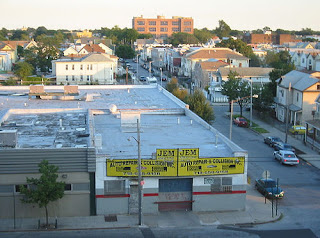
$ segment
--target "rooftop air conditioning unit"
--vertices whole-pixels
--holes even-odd
[[[0,147],[10,147],[15,148],[17,145],[17,130],[0,130]]]

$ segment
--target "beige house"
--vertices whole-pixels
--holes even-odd
[[[60,59],[52,61],[52,74],[56,77],[56,81],[57,85],[63,84],[64,85],[68,84],[72,85],[83,84],[115,84],[115,75],[117,72],[117,57],[102,53],[92,53],[80,58]]]
[[[206,61],[210,59],[214,59],[222,61],[234,67],[249,67],[249,59],[241,54],[232,50],[228,48],[201,48],[185,54],[181,61],[181,68],[183,76],[193,78],[194,74],[194,69],[197,62],[202,61]]]
[[[313,119],[313,113],[316,109],[316,105],[315,101],[320,93],[320,83],[319,76],[317,79],[317,75],[314,75],[293,70],[282,77],[283,78],[278,79],[277,93],[275,101],[277,105],[276,110],[276,116],[279,121],[284,122],[286,121],[287,109],[288,111],[288,115],[289,123],[295,125],[304,125],[307,120]]]

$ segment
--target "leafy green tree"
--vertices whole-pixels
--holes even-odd
[[[237,100],[237,102],[240,108],[240,115],[242,116],[243,107],[249,103],[250,99],[250,95],[251,91],[250,90],[250,86],[247,80],[243,80],[239,77],[238,73],[234,71],[230,71],[228,75],[228,81],[224,81],[222,84],[222,89],[221,93],[224,95],[228,96],[228,97],[230,104],[230,112],[231,110],[231,101],[233,100]]]
[[[126,59],[131,59],[135,57],[135,54],[134,50],[130,47],[132,46],[126,45],[121,45],[117,47],[115,53],[118,57]]]
[[[151,34],[139,34],[138,37],[138,39],[149,39],[153,38],[153,35]]]
[[[34,70],[33,66],[27,62],[19,62],[15,65],[14,70],[15,75],[16,75],[21,79],[26,79],[26,77],[32,75],[32,74]]]
[[[267,84],[262,88],[259,90],[255,90],[255,94],[258,94],[258,98],[256,98],[253,102],[253,108],[258,111],[262,112],[266,112],[270,110],[270,106],[274,103],[274,99],[273,90],[270,86],[271,86],[270,82],[269,84]]]
[[[246,43],[239,39],[235,40],[231,38],[227,39],[229,40],[224,40],[217,44],[216,46],[219,47],[224,47],[232,49],[234,49],[238,52],[242,54],[247,57],[250,57],[253,53],[253,51],[251,47],[246,44]]]
[[[58,173],[58,167],[54,165],[49,165],[48,161],[44,160],[38,165],[41,175],[40,178],[27,178],[27,184],[31,185],[28,189],[28,187],[20,186],[20,193],[26,196],[20,201],[27,203],[37,203],[40,208],[44,207],[46,214],[46,224],[48,227],[48,203],[52,202],[62,198],[64,194],[65,183],[57,181],[58,176],[57,171]]]
[[[230,36],[231,29],[229,25],[225,22],[223,20],[219,20],[219,24],[217,28],[215,30],[216,33],[219,38]]]
[[[203,94],[200,90],[196,90],[193,94],[186,97],[185,101],[189,106],[190,110],[191,110],[199,116],[204,120],[209,123],[213,121],[215,118],[214,114],[213,109],[210,104],[207,100]]]
[[[199,40],[193,35],[187,33],[181,32],[177,32],[179,33],[173,33],[171,37],[168,38],[169,43],[173,45],[174,46],[178,46],[180,44],[195,44],[199,43]]]
[[[47,35],[48,30],[43,26],[41,26],[37,28],[35,32],[34,38],[38,41],[38,36],[45,35]]]
[[[194,35],[198,40],[199,42],[204,43],[205,43],[215,35],[211,33],[207,28],[204,28],[200,30],[198,29],[194,29]]]

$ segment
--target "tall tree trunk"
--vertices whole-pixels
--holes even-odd
[[[45,206],[46,216],[46,225],[48,228],[48,211],[47,206]]]

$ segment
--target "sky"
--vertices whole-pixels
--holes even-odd
[[[320,0],[267,0],[199,0],[195,1],[187,0],[163,0],[159,1],[151,0],[40,0],[0,0],[1,9],[0,20],[0,28],[12,29],[16,29],[24,27],[31,27],[36,28],[40,26],[44,26],[48,29],[67,29],[71,30],[98,29],[102,27],[113,28],[116,24],[121,28],[132,28],[132,17],[143,15],[144,18],[155,18],[160,15],[170,18],[173,16],[192,17],[194,21],[194,28],[201,29],[205,27],[211,30],[217,28],[219,20],[224,20],[232,29],[239,30],[248,30],[261,29],[266,26],[272,29],[300,30],[303,28],[310,28],[314,30],[320,31]]]

